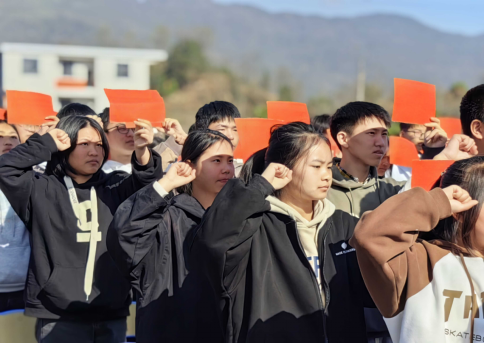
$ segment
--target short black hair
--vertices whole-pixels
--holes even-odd
[[[83,104],[77,103],[71,103],[67,105],[66,105],[57,113],[57,117],[60,119],[64,118],[68,116],[76,115],[81,116],[93,115],[97,115],[94,110],[93,110],[88,106]]]
[[[51,160],[48,162],[45,173],[48,175],[54,175],[58,177],[66,176],[68,171],[76,175],[77,173],[70,165],[68,161],[70,155],[77,145],[78,133],[81,129],[90,126],[98,132],[101,138],[104,156],[102,164],[98,171],[100,170],[109,157],[109,144],[106,136],[103,130],[97,121],[85,116],[67,116],[60,120],[56,127],[64,131],[70,138],[71,145],[68,149],[52,154]]]
[[[325,134],[328,129],[330,129],[331,116],[328,114],[324,114],[313,117],[311,120],[311,124],[315,129],[324,134]]]
[[[375,117],[383,122],[388,129],[391,124],[391,118],[387,111],[379,105],[367,102],[351,102],[338,109],[332,117],[330,127],[332,137],[340,149],[342,149],[337,139],[338,133],[342,131],[351,134],[357,124],[368,118]]]
[[[103,125],[103,128],[106,132],[109,123],[110,121],[110,109],[111,108],[107,107],[103,110],[103,112],[99,114],[100,117],[102,121]]]
[[[236,106],[229,102],[221,101],[215,101],[205,105],[198,110],[196,117],[195,126],[196,130],[206,130],[213,123],[221,121],[228,118],[231,119],[240,118],[241,116]]]
[[[472,137],[471,126],[472,121],[479,120],[484,123],[484,83],[471,89],[466,93],[462,99],[460,107],[460,116],[463,133],[468,136]]]

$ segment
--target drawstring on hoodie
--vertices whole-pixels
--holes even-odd
[[[471,343],[473,342],[474,330],[474,321],[476,317],[477,309],[477,304],[475,298],[475,291],[473,282],[465,262],[463,254],[459,250],[459,255],[462,263],[469,282],[471,287],[471,295],[472,301],[471,312],[472,310],[471,319],[471,326],[470,341]]]

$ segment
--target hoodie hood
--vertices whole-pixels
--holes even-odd
[[[206,210],[203,207],[198,201],[197,199],[187,194],[183,193],[174,197],[171,201],[171,206],[174,206],[200,219],[204,216]]]
[[[317,202],[314,207],[313,219],[309,221],[303,217],[292,207],[273,196],[269,196],[265,199],[269,202],[271,207],[270,212],[280,213],[289,216],[296,222],[301,241],[302,244],[308,256],[313,255],[313,247],[317,247],[317,242],[318,232],[335,211],[335,206],[327,199]],[[312,252],[308,255],[309,251]]]

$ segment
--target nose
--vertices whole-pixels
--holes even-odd
[[[234,172],[234,167],[233,163],[225,163],[224,165],[223,163],[222,170],[222,174],[230,174],[230,172]]]
[[[99,154],[97,150],[97,146],[95,147],[91,147],[88,152],[88,155],[91,156],[98,156]]]
[[[134,135],[134,129],[128,129],[128,132],[125,134],[129,137],[133,137]]]
[[[382,135],[379,135],[376,139],[375,145],[379,147],[385,147],[387,142],[387,137]]]
[[[234,140],[234,138],[235,138],[232,130],[230,129],[228,130],[227,130],[226,134],[227,138],[231,139],[229,140]]]

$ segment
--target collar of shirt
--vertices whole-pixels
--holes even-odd
[[[353,176],[342,168],[340,165],[339,161],[336,165],[338,169],[345,179],[351,180],[359,183],[360,182],[358,178]],[[371,179],[371,174],[370,172],[368,176],[366,179],[363,183],[364,184],[368,183]]]

